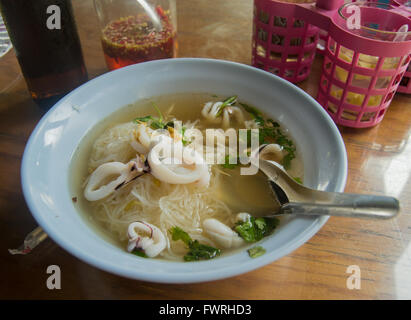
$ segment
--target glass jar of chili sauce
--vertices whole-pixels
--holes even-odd
[[[129,65],[146,61],[176,57],[177,44],[176,37],[176,19],[175,0],[94,0],[95,8],[101,24],[102,29],[101,38],[103,51],[107,65],[110,70],[114,70]]]

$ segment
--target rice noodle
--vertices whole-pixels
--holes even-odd
[[[219,170],[213,170],[209,188],[198,188],[195,184],[175,185],[161,182],[150,174],[145,174],[103,199],[90,203],[94,219],[102,223],[106,229],[122,242],[127,240],[127,228],[130,223],[143,220],[158,227],[166,237],[167,247],[159,256],[167,259],[180,260],[187,250],[181,241],[172,241],[168,230],[174,226],[178,226],[188,233],[192,238],[206,244],[216,246],[211,239],[203,235],[202,223],[205,219],[213,217],[228,225],[233,225],[235,216],[224,202],[216,198],[212,190],[218,186],[220,174]],[[136,152],[130,146],[131,136],[129,132],[137,127],[132,123],[124,123],[113,127],[105,131],[94,143],[89,162],[88,171],[92,172],[101,164],[111,161],[127,162],[134,157]],[[196,122],[188,124],[194,126]]]
[[[93,148],[89,162],[89,171],[91,172],[100,165],[107,162],[116,161],[125,163],[135,156],[135,151],[130,144],[132,137],[131,132],[137,129],[138,125],[132,122],[115,125],[114,127],[105,131],[102,135],[98,137],[93,146]]]
[[[177,225],[189,234],[193,240],[215,247],[219,247],[202,227],[205,219],[214,218],[230,227],[234,226],[239,209],[252,213],[255,207],[264,208],[270,205],[272,195],[264,186],[256,187],[260,180],[247,180],[246,185],[239,182],[239,170],[224,169],[219,165],[209,165],[210,179],[208,187],[199,187],[199,183],[181,184],[170,184],[159,180],[149,173],[144,174],[113,192],[103,199],[89,202],[82,196],[78,202],[84,204],[84,214],[91,214],[92,220],[112,238],[119,240],[125,251],[128,241],[127,229],[132,222],[143,221],[159,228],[165,237],[167,247],[159,254],[161,258],[181,261],[188,250],[182,241],[172,241],[169,229]],[[165,123],[181,119],[178,125],[185,129],[183,133],[177,126],[170,131],[172,137],[175,141],[184,139],[192,147],[200,146],[206,161],[210,155],[218,162],[224,164],[227,156],[232,153],[229,143],[231,138],[224,136],[214,144],[214,149],[209,151],[205,146],[206,129],[221,129],[221,124],[215,125],[202,118],[197,119],[200,115],[193,106],[203,106],[205,97],[201,95],[194,103],[191,96],[183,95],[169,107],[167,100],[162,117]],[[118,121],[129,121],[108,128],[98,136],[90,150],[90,143],[87,148],[90,152],[88,163],[82,160],[81,179],[78,184],[83,192],[90,180],[90,176],[99,166],[108,162],[120,162],[125,164],[136,157],[137,150],[130,145],[137,137],[132,133],[137,131],[140,125],[129,120],[136,114],[124,113],[125,117]],[[258,124],[247,114],[243,122],[233,121],[233,129],[256,128]],[[295,172],[294,176],[302,177],[302,166]],[[148,111],[139,116],[145,116],[153,112]],[[201,139],[196,139],[198,131],[201,135]],[[150,140],[149,151],[154,147]]]

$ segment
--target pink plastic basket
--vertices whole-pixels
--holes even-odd
[[[397,91],[402,93],[411,94],[411,64],[410,64],[407,71],[404,75],[398,87]],[[393,1],[393,3],[403,8],[404,14],[408,16],[408,18],[411,18],[411,2],[408,0],[396,0],[398,1]]]
[[[381,122],[394,95],[397,90],[410,62],[411,44],[411,31],[400,33],[399,29],[405,25],[411,30],[411,22],[408,9],[401,4],[395,6],[385,5],[379,2],[356,1],[344,4],[344,0],[317,0],[316,4],[281,3],[271,0],[255,0],[253,43],[253,65],[283,77],[293,82],[301,81],[307,77],[316,51],[319,29],[327,31],[325,48],[323,52],[324,60],[317,99],[336,123],[345,126],[360,128],[373,126]],[[357,30],[348,28],[349,13],[346,8],[351,5],[356,5],[361,14],[361,27]],[[300,46],[291,46],[292,40],[298,37],[303,40]],[[302,20],[304,23],[302,28],[296,27]],[[306,43],[311,36],[314,41]],[[287,69],[294,72],[287,74]],[[306,53],[308,58],[302,59]],[[275,42],[279,36],[280,42]]]
[[[398,87],[397,91],[402,93],[411,94],[411,65],[410,63],[408,69],[405,73]]]
[[[307,78],[310,72],[312,63],[315,57],[315,53],[318,40],[318,28],[309,24],[303,19],[294,18],[295,4],[289,3],[283,3],[272,0],[254,0],[254,7],[253,41],[252,58],[252,65],[256,67],[272,73],[295,83],[299,82]]]
[[[324,52],[324,60],[317,99],[336,123],[345,126],[360,128],[373,126],[381,122],[407,68],[410,61],[411,45],[411,32],[398,33],[399,28],[406,24],[411,31],[411,20],[407,17],[408,13],[400,7],[394,7],[373,2],[360,1],[344,4],[344,0],[317,0],[317,5],[295,4],[294,19],[301,19],[322,29],[328,31],[327,42]],[[349,5],[354,5],[360,8],[361,18],[361,28],[357,30],[348,29],[348,18],[350,14],[346,11]]]
[[[377,2],[381,4],[391,4],[400,8],[402,12],[400,13],[410,18],[411,18],[411,1],[409,0],[396,0],[398,1],[393,0],[387,1],[389,0],[372,0],[373,2]],[[397,92],[405,93],[407,94],[411,94],[411,64],[410,64],[407,71],[405,73],[397,89]],[[353,0],[351,1],[355,2],[358,0]],[[321,38],[321,30],[320,32],[320,40]],[[318,48],[317,52],[321,52],[319,50]]]
[[[319,39],[317,45],[317,53],[322,55],[324,52],[326,43],[327,43],[328,36],[328,32],[324,30],[320,29],[319,32]]]
[[[381,33],[375,30],[386,30],[396,31],[406,23],[411,30],[411,21],[406,17],[391,11],[378,8],[370,4],[364,4],[361,8],[362,25],[369,27],[358,30],[356,35],[346,29],[346,22],[342,17],[339,21],[339,29],[330,30],[326,48],[324,54],[323,69],[317,99],[327,111],[337,124],[353,127],[371,127],[381,122],[407,68],[410,61],[411,41],[393,42],[394,35],[389,33],[383,33],[381,38]],[[347,5],[339,11],[344,15]]]
[[[319,34],[319,40],[317,46],[317,53],[322,55],[323,54],[325,49],[325,45],[327,41],[328,37],[328,33],[326,30],[320,29]],[[369,1],[376,2],[382,2],[386,4],[387,4],[387,0],[386,1],[382,0],[371,0]],[[355,2],[360,1],[362,0],[347,0],[343,1],[346,3],[351,2]],[[406,1],[408,0],[404,0],[402,1]]]

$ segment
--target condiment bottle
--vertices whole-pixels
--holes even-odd
[[[87,73],[84,63],[82,51],[70,0],[0,0],[0,9],[22,71],[30,93],[35,102],[42,107],[49,108],[64,95],[87,80]]]
[[[176,35],[176,17],[175,0],[94,0],[95,7],[101,24],[102,31],[101,38],[104,55],[108,68],[112,70],[127,66],[133,64],[157,59],[174,58],[176,55],[177,44]]]

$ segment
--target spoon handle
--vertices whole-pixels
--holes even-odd
[[[396,216],[400,210],[399,202],[396,198],[385,196],[365,195],[338,193],[336,193],[332,200],[324,202],[315,203],[293,202],[289,202],[282,205],[280,211],[281,214],[316,215],[344,216],[347,217],[372,218],[388,219]]]

